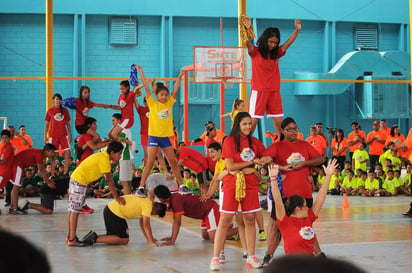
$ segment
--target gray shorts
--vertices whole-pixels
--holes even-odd
[[[71,178],[69,183],[68,204],[68,210],[72,212],[79,213],[81,213],[82,207],[84,206],[86,195],[87,190],[87,186],[80,184]]]
[[[133,165],[132,160],[119,160],[119,165],[120,169],[119,174],[119,181],[131,181],[133,177],[132,174],[132,169]]]

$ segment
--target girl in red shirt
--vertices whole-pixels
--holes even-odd
[[[225,160],[226,168],[230,173],[223,178],[222,197],[220,208],[221,216],[215,237],[214,250],[214,256],[210,265],[210,270],[219,270],[219,253],[223,248],[226,237],[225,235],[232,221],[233,217],[236,213],[242,213],[245,226],[246,242],[248,253],[246,265],[256,268],[260,267],[259,262],[255,255],[256,230],[255,226],[256,212],[261,210],[259,200],[259,181],[255,167],[255,163],[261,165],[261,161],[259,158],[265,150],[263,144],[256,138],[252,137],[252,119],[247,112],[239,112],[235,118],[233,127],[230,134],[225,140],[223,144],[222,158]]]
[[[273,120],[276,131],[280,136],[280,126],[283,115],[283,108],[280,93],[280,76],[279,72],[278,59],[285,55],[286,51],[296,39],[301,29],[301,23],[299,19],[295,19],[295,30],[285,43],[279,46],[280,42],[280,32],[278,28],[269,27],[261,34],[257,41],[257,47],[253,45],[251,41],[247,40],[246,45],[252,61],[251,91],[249,105],[249,112],[252,118],[252,132],[255,130],[258,119],[263,118],[266,111],[267,117]]]
[[[281,194],[278,187],[277,178],[279,169],[279,165],[269,165],[269,173],[275,206],[277,222],[283,238],[284,240],[285,255],[293,254],[314,255],[314,244],[316,236],[312,226],[313,222],[317,219],[320,210],[326,198],[327,192],[332,175],[335,169],[338,167],[336,159],[332,159],[329,163],[327,167],[323,166],[326,176],[325,181],[322,185],[318,193],[312,208],[308,208],[305,198],[299,195],[291,195],[284,204]]]
[[[70,116],[68,110],[62,106],[62,96],[56,92],[53,97],[54,106],[53,106],[47,111],[45,119],[46,122],[45,127],[44,140],[45,144],[50,143],[54,145],[57,149],[61,148],[64,152],[65,162],[70,162],[70,144],[72,140],[72,136],[70,122]],[[64,174],[67,174],[69,166],[68,164],[64,164]]]
[[[79,97],[75,99],[76,108],[75,117],[75,127],[77,132],[81,135],[86,133],[92,136],[94,143],[98,141],[100,137],[95,130],[91,129],[85,122],[90,110],[94,107],[107,108],[113,108],[109,105],[96,103],[90,100],[90,88],[87,86],[80,86]]]

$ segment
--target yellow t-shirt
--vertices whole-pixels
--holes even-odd
[[[373,179],[373,181],[372,181],[368,178],[365,183],[365,189],[370,190],[374,189],[377,190],[379,189],[379,181],[377,179]]]
[[[403,179],[403,185],[405,186],[409,186],[411,182],[410,179],[411,179],[411,175],[409,173],[405,174],[405,175]]]
[[[216,161],[215,168],[215,174],[218,174],[224,171],[225,169],[225,163],[224,159],[220,158],[222,159],[218,159],[220,160]]]
[[[173,136],[173,124],[172,107],[176,100],[175,98],[170,96],[165,103],[161,103],[156,100],[151,96],[147,96],[147,103],[150,110],[149,123],[149,127],[148,132],[149,136],[162,137],[169,137]]]
[[[345,177],[343,180],[342,187],[348,188],[352,188],[356,187],[356,178],[352,177],[352,178],[350,181],[348,177]],[[355,187],[354,185],[355,183]]]
[[[152,201],[148,198],[143,198],[139,197],[134,194],[124,195],[123,197],[127,203],[123,206],[115,200],[111,201],[108,205],[108,207],[112,213],[119,217],[123,219],[132,219],[144,216],[151,217],[152,207]]]
[[[325,181],[326,176],[320,176],[318,175],[317,179],[317,183],[320,185],[322,185]]]
[[[396,192],[396,185],[397,181],[394,179],[390,180],[389,178],[386,178],[382,186],[385,190],[393,194],[393,196]]]
[[[362,161],[366,159],[369,159],[369,157],[368,153],[364,150],[356,150],[353,155],[352,157],[355,161],[355,170],[360,169],[366,171],[367,164],[366,162],[362,163],[359,163]]]
[[[89,184],[94,181],[98,180],[102,174],[107,173],[111,173],[111,169],[110,158],[109,154],[106,152],[100,152],[92,155],[85,159],[73,172],[71,178],[80,184],[87,186]]]

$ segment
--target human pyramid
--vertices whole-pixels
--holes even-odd
[[[75,129],[80,135],[76,152],[79,161],[73,172],[69,172],[71,133],[69,112],[62,104],[63,98],[58,94],[53,96],[54,106],[47,111],[46,118],[44,149],[30,148],[15,155],[10,142],[11,134],[3,129],[0,164],[0,188],[10,180],[12,184],[10,214],[25,214],[28,208],[36,209],[35,204],[26,203],[21,209],[18,205],[18,193],[21,186],[22,170],[36,163],[51,195],[62,179],[68,189],[68,231],[66,239],[67,246],[90,246],[97,243],[123,245],[129,242],[127,219],[139,218],[143,234],[149,244],[156,246],[175,245],[178,234],[182,215],[202,220],[202,237],[215,243],[209,270],[220,270],[221,264],[225,262],[224,247],[226,239],[239,235],[244,252],[242,256],[246,261],[246,266],[257,268],[268,265],[282,236],[286,254],[323,255],[312,227],[326,198],[334,171],[338,168],[338,160],[334,159],[325,164],[325,155],[318,152],[309,142],[298,140],[298,126],[292,118],[284,118],[280,89],[279,60],[296,39],[301,29],[301,24],[298,19],[294,22],[295,30],[281,46],[279,29],[271,27],[266,29],[259,37],[255,45],[251,42],[255,35],[248,16],[242,16],[239,22],[242,35],[252,61],[252,73],[249,109],[245,113],[243,100],[236,100],[231,114],[232,126],[230,134],[223,139],[217,137],[217,129],[213,123],[206,124],[205,151],[206,157],[197,151],[175,141],[175,129],[172,117],[172,109],[183,75],[181,71],[170,93],[167,83],[150,83],[140,65],[132,65],[132,81],[122,81],[119,86],[121,93],[116,105],[99,104],[90,101],[90,87],[81,86],[79,97],[73,101],[76,111]],[[103,210],[106,234],[99,235],[92,231],[79,239],[76,233],[79,215],[84,207],[88,185],[99,179],[103,175],[113,200]],[[268,170],[268,189],[270,217],[267,229],[268,237],[268,250],[261,264],[255,255],[256,222],[260,222],[259,231],[264,231],[259,197],[261,177],[255,166]],[[134,192],[131,186],[135,145],[130,129],[134,124],[134,106],[139,114],[141,122],[141,145],[145,151],[144,166],[140,183]],[[89,112],[94,106],[121,111],[112,116],[113,128],[108,132],[109,140],[102,139],[97,132],[97,121],[89,116]],[[164,216],[168,207],[174,213],[172,235],[159,240],[154,239],[150,223],[151,215]],[[259,119],[266,114],[273,122],[279,138],[267,149],[261,141],[252,136]],[[325,177],[314,202],[312,195],[312,185],[309,180],[311,167],[322,166]],[[182,165],[194,172],[200,187],[200,194],[194,194],[185,184],[181,172]],[[65,157],[64,174],[58,178],[54,167],[57,148],[62,148]],[[123,186],[122,195],[117,191],[112,178],[112,164],[118,162],[119,168],[119,180]],[[157,159],[167,174],[151,174],[152,168]],[[51,173],[47,174],[43,167],[47,158],[51,158]],[[221,193],[219,203],[211,199],[217,190]],[[136,97],[145,94],[143,106],[138,104]],[[137,73],[139,73],[142,84],[137,84]],[[170,170],[166,166],[162,153],[166,157]],[[106,149],[98,153],[93,152],[102,148]],[[209,180],[209,172],[213,173],[213,178]],[[412,146],[406,141],[405,146]]]

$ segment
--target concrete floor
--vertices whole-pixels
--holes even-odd
[[[20,216],[7,215],[3,199],[0,204],[3,213],[0,217],[0,226],[23,236],[46,252],[54,272],[76,273],[83,272],[154,272],[158,273],[183,272],[209,272],[209,263],[212,256],[213,244],[200,238],[200,221],[184,218],[179,236],[175,246],[153,247],[147,244],[140,230],[137,220],[129,221],[130,235],[130,243],[126,246],[95,245],[91,247],[67,247],[65,243],[67,221],[66,200],[57,200],[54,215],[43,215],[31,209],[28,215]],[[397,273],[412,272],[412,218],[403,217],[401,213],[409,209],[411,198],[406,196],[369,198],[363,197],[349,197],[350,209],[342,209],[342,196],[328,196],[315,227],[322,249],[328,256],[351,261],[368,272],[381,273]],[[96,210],[93,214],[81,215],[79,219],[78,237],[82,236],[90,230],[94,230],[98,233],[104,233],[104,223],[102,213],[104,206],[109,200],[92,198],[87,200],[87,204]],[[241,251],[239,241],[228,241],[225,251],[227,262],[221,266],[221,272],[261,272],[261,269],[247,269],[241,258]],[[152,218],[152,226],[155,239],[171,235],[170,214],[165,219]],[[257,241],[256,255],[261,260],[265,253],[266,243]],[[283,244],[275,251],[275,257],[283,255]],[[268,218],[268,213],[264,210],[265,226]],[[39,198],[28,198],[32,202],[38,202]],[[20,199],[21,205],[24,199]]]

